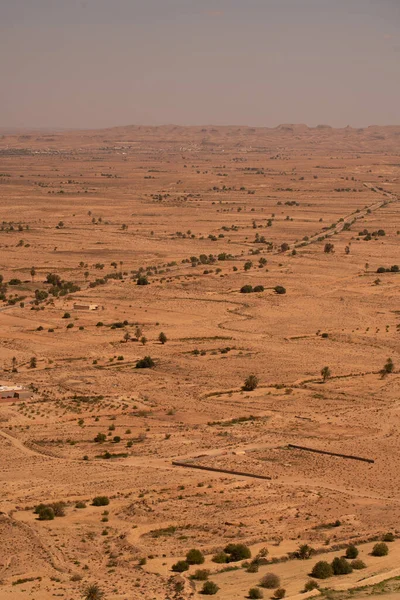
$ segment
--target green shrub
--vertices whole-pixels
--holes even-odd
[[[351,562],[351,567],[356,570],[360,570],[366,568],[366,564],[360,559],[356,559]]]
[[[348,574],[352,572],[352,568],[350,564],[345,558],[341,557],[335,557],[332,562],[331,564],[334,575],[343,575]]]
[[[95,506],[104,506],[109,505],[110,501],[108,497],[106,496],[98,496],[94,498],[93,497],[92,505]]]
[[[332,567],[328,562],[324,561],[318,561],[314,566],[311,573],[311,576],[317,579],[325,579],[333,576],[333,571]]]
[[[383,542],[393,542],[395,541],[395,537],[393,533],[389,532],[384,535],[382,539],[383,539]]]
[[[281,295],[286,294],[286,289],[282,286],[278,286],[280,285],[276,286],[275,287],[274,289],[276,293]]]
[[[308,592],[319,588],[319,585],[317,581],[310,579],[306,582],[303,592]]]
[[[276,574],[272,573],[267,573],[267,574],[263,576],[261,580],[259,585],[264,588],[269,589],[271,589],[278,588],[280,584],[280,579]]]
[[[49,506],[44,506],[38,510],[38,517],[40,521],[49,520],[54,520],[55,516],[53,509]]]
[[[264,596],[263,591],[258,588],[252,588],[249,590],[248,597],[248,598],[254,600],[258,600],[264,598]]]
[[[224,548],[224,552],[228,555],[228,562],[234,562],[246,559],[251,557],[251,552],[249,548],[243,544],[238,544],[230,543]]]
[[[252,293],[253,291],[253,287],[250,285],[244,285],[240,290],[241,293]]]
[[[265,289],[263,285],[258,285],[253,288],[253,292],[257,293],[258,292],[264,292]]]
[[[228,556],[225,552],[221,551],[222,552],[219,552],[212,557],[212,561],[215,563],[219,564],[223,564],[228,562]]]
[[[285,597],[286,593],[286,589],[282,588],[278,588],[274,593],[274,598],[279,599],[281,599]]]
[[[188,570],[189,568],[189,564],[184,560],[180,560],[172,566],[172,571],[176,572],[181,573]]]
[[[359,553],[358,549],[353,545],[349,545],[346,550],[346,558],[351,559],[356,559]]]
[[[136,368],[152,368],[156,365],[155,364],[153,360],[150,356],[146,356],[142,359],[138,360],[136,364]]]
[[[215,583],[211,581],[206,581],[203,586],[201,593],[205,595],[214,595],[218,592],[219,588],[219,586]]]
[[[389,551],[388,547],[385,543],[381,542],[374,545],[372,552],[372,556],[378,557],[385,556],[389,553]]]
[[[205,569],[197,569],[190,577],[190,579],[198,581],[206,581],[208,578],[209,574],[209,570]]]
[[[249,375],[246,379],[242,388],[243,391],[252,391],[257,388],[259,381],[256,375]]]
[[[189,550],[186,556],[186,562],[190,565],[198,565],[203,564],[205,559],[203,554],[200,550],[196,549],[192,549],[190,550]]]
[[[86,506],[85,502],[81,501],[79,501],[75,504],[75,508],[79,509],[83,509],[87,507]]]

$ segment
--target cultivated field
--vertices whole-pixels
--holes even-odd
[[[88,585],[96,583],[105,593],[104,600],[154,600],[201,598],[202,582],[189,579],[198,568],[210,570],[209,579],[218,585],[217,600],[244,599],[266,573],[277,573],[288,598],[301,594],[315,562],[341,556],[349,542],[356,544],[366,568],[318,582],[325,596],[336,600],[386,593],[391,600],[399,595],[400,517],[400,305],[400,127],[372,127],[361,130],[286,125],[271,130],[240,127],[127,127],[100,131],[0,134],[0,385],[19,385],[32,391],[32,399],[0,399],[0,597],[9,600],[78,599]],[[249,573],[241,560],[228,565],[210,560],[231,542],[249,545],[253,557],[267,548],[267,558]],[[205,563],[177,575],[171,568],[194,547],[205,553]],[[387,556],[371,557],[372,546],[390,531],[395,535]],[[323,555],[300,561],[294,555],[304,543]],[[242,390],[248,375],[255,375],[259,384]],[[54,508],[35,515],[35,506],[58,503]],[[92,500],[104,495],[110,503],[94,507]],[[272,598],[275,589],[263,589],[264,598]],[[319,454],[293,445],[334,453]],[[364,586],[351,594],[346,589]]]

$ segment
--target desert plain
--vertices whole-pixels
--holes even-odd
[[[202,598],[202,582],[191,579],[198,566],[177,574],[171,569],[192,547],[202,551],[210,578],[218,587],[216,600],[240,600],[270,571],[278,575],[287,597],[368,598],[378,593],[391,600],[400,595],[400,302],[400,127],[333,128],[284,125],[273,129],[241,127],[122,127],[98,131],[4,132],[0,135],[0,385],[24,387],[30,396],[0,399],[0,598],[6,600],[78,599],[89,585],[97,584],[107,600],[154,600]],[[367,568],[320,581],[321,591],[302,592],[315,562],[340,556],[349,543],[356,545]],[[259,552],[267,557],[253,573],[240,562],[221,564],[211,560],[230,543],[246,544],[255,558]],[[62,516],[41,520],[34,507],[62,502]],[[393,534],[388,556],[371,557],[372,546],[389,532]],[[307,544],[321,554],[304,561],[295,557],[299,546]],[[106,496],[107,506],[93,506],[93,498]],[[255,375],[255,389],[243,389],[250,375]],[[295,445],[334,454],[314,453]],[[266,590],[263,598],[271,598],[275,590]],[[139,368],[145,356],[150,368]]]

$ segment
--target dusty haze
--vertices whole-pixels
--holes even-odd
[[[0,4],[0,72],[1,79],[0,127],[97,128],[129,123],[142,124],[246,124],[254,126],[274,126],[283,122],[304,122],[311,126],[323,123],[341,127],[392,124],[400,123],[400,3],[395,0],[113,0],[3,0]]]

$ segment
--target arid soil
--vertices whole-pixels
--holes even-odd
[[[367,569],[324,581],[336,600],[347,599],[345,589],[399,576],[400,539],[390,543],[388,557],[370,557],[373,542],[389,531],[400,536],[400,402],[400,272],[400,127],[370,127],[362,130],[284,125],[272,130],[240,127],[127,127],[100,131],[0,134],[0,343],[1,385],[22,385],[32,391],[32,399],[0,400],[0,598],[7,600],[78,599],[88,584],[97,583],[109,600],[201,598],[201,583],[188,580],[197,567],[176,576],[170,567],[193,547],[206,554],[205,566],[220,589],[214,598],[228,600],[244,598],[266,572],[277,572],[288,597],[299,595],[317,558],[276,562],[251,573],[212,562],[211,557],[232,541],[249,545],[253,555],[267,547],[269,559],[280,559],[306,543],[334,558],[349,541],[358,544]],[[65,501],[65,516],[39,521],[36,505]],[[290,444],[370,459],[366,462],[289,448]],[[254,373],[259,385],[252,391],[242,390],[246,378]],[[100,507],[91,505],[95,496],[108,496],[110,504]],[[391,600],[399,593],[394,583],[382,589]],[[146,355],[154,361],[153,368],[135,368]],[[383,586],[351,593],[364,599]],[[264,287],[263,291],[240,293],[245,285]],[[394,363],[390,373],[381,373],[389,357]],[[99,306],[97,310],[75,309],[74,304]],[[229,472],[194,469],[193,464]],[[322,367],[329,367],[329,376],[323,382]]]

